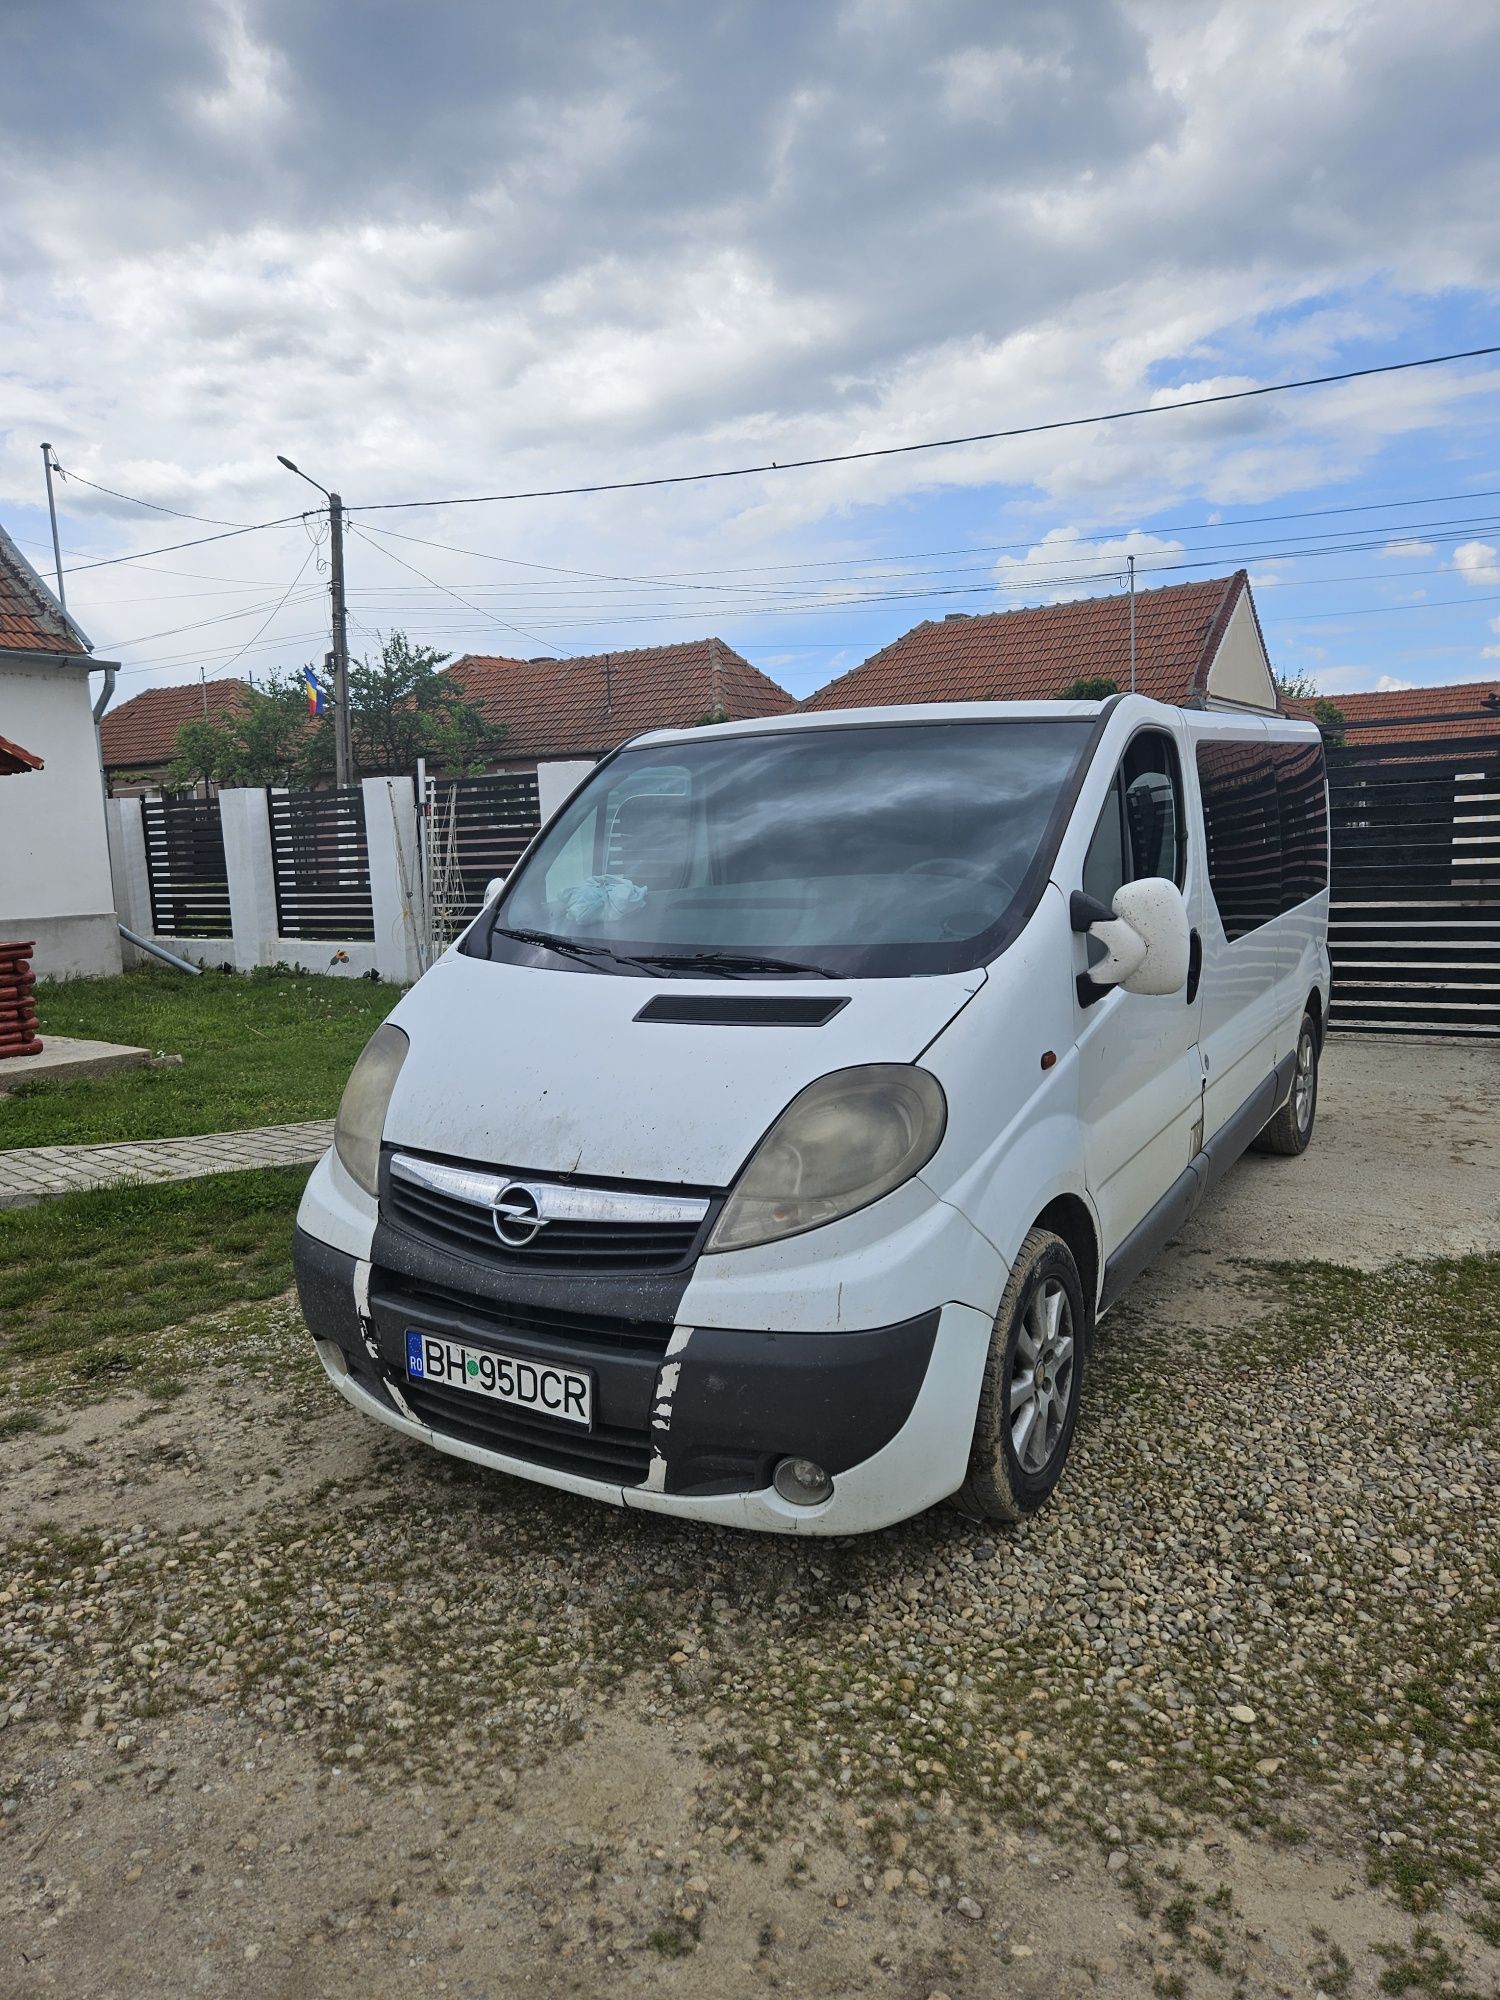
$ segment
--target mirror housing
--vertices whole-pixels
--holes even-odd
[[[504,888],[508,878],[504,876],[491,877],[484,889],[481,907],[486,907],[497,899]]]
[[[1178,992],[1187,984],[1190,956],[1190,927],[1185,900],[1176,885],[1166,878],[1148,877],[1123,885],[1114,896],[1112,913],[1094,900],[1076,891],[1069,904],[1073,929],[1085,932],[1103,945],[1107,956],[1080,978],[1080,999],[1085,995],[1085,981],[1093,998],[1114,985],[1137,994],[1162,996]]]

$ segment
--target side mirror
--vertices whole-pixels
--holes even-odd
[[[1097,990],[1118,985],[1135,994],[1168,995],[1185,988],[1189,974],[1190,927],[1185,899],[1174,883],[1158,876],[1124,884],[1115,894],[1112,910],[1079,891],[1070,898],[1071,927],[1100,941],[1107,953],[1080,981],[1080,997],[1084,997],[1084,981]]]
[[[487,882],[483,895],[481,907],[486,907],[497,899],[504,888],[508,878],[504,876],[497,876],[492,878]]]

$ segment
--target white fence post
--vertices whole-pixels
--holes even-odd
[[[382,980],[405,985],[416,981],[422,969],[417,943],[426,937],[416,801],[412,782],[408,777],[362,779],[366,842],[371,890],[376,968]]]
[[[268,798],[264,788],[221,789],[218,799],[228,881],[234,963],[241,972],[271,962],[278,926]]]
[[[105,802],[110,867],[117,920],[141,936],[151,936],[153,930],[142,803],[138,796],[108,797]],[[143,956],[134,947],[121,943],[126,964],[137,964]]]

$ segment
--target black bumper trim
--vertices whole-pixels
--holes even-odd
[[[782,1456],[808,1456],[834,1476],[868,1459],[890,1442],[908,1419],[927,1374],[940,1319],[939,1308],[899,1324],[829,1334],[697,1327],[678,1355],[666,1356],[657,1348],[592,1338],[587,1321],[552,1332],[523,1311],[507,1326],[504,1307],[488,1295],[468,1299],[448,1287],[424,1297],[421,1280],[375,1268],[370,1279],[371,1328],[383,1364],[430,1428],[507,1456],[629,1487],[643,1485],[653,1450],[665,1460],[665,1492],[704,1495],[762,1490]],[[412,1324],[526,1356],[590,1369],[595,1378],[597,1420],[592,1444],[568,1427],[507,1412],[503,1438],[478,1400],[472,1413],[454,1398],[428,1404],[405,1383],[405,1329]],[[297,1230],[293,1258],[304,1317],[314,1336],[337,1343],[356,1382],[393,1408],[382,1373],[367,1350],[353,1291],[355,1259]],[[596,1312],[606,1304],[605,1288],[590,1284],[586,1296]],[[640,1290],[627,1282],[623,1303],[637,1304]]]

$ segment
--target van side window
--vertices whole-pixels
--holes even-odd
[[[1282,844],[1280,800],[1270,745],[1264,742],[1198,742],[1196,757],[1205,820],[1207,872],[1226,938],[1232,942],[1277,917],[1282,907]]]
[[[1182,837],[1181,788],[1175,749],[1165,734],[1145,730],[1130,742],[1102,810],[1084,864],[1082,888],[1106,906],[1123,883],[1151,876],[1164,876],[1182,886],[1185,843]]]
[[[1291,742],[1270,745],[1277,778],[1282,846],[1282,910],[1290,910],[1328,887],[1328,837],[1324,755],[1320,742]]]

